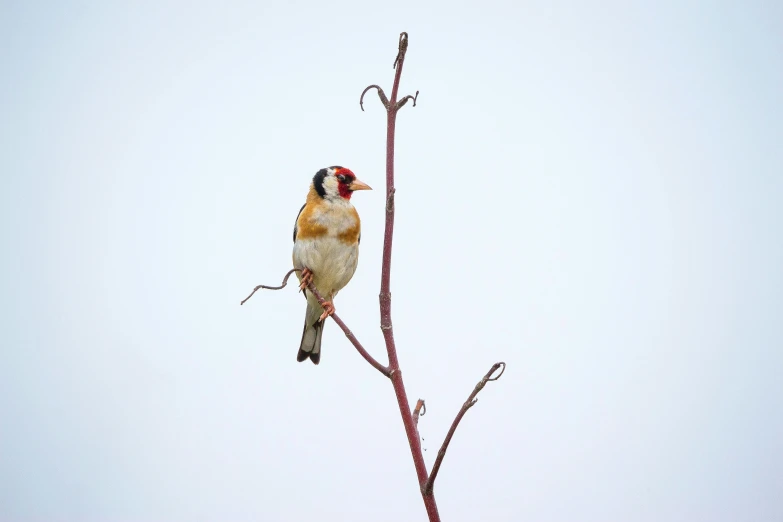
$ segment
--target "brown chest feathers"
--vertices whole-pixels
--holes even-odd
[[[361,227],[360,219],[356,210],[353,206],[326,201],[312,191],[308,195],[307,202],[301,211],[296,224],[296,240],[315,239],[327,236],[337,237],[343,243],[354,246],[359,240]]]

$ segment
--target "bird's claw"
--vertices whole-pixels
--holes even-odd
[[[325,301],[322,305],[324,311],[321,315],[319,319],[319,321],[324,321],[327,317],[332,315],[335,311],[335,309],[333,305],[330,301]]]
[[[309,286],[310,283],[312,282],[313,276],[312,272],[307,268],[303,268],[301,275],[301,281],[299,287],[300,291],[302,291]]]

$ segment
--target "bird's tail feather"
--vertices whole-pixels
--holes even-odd
[[[320,353],[322,336],[324,323],[316,318],[314,324],[311,320],[309,312],[306,319],[298,353],[297,354],[297,361],[302,362],[309,358],[316,366],[320,361]]]

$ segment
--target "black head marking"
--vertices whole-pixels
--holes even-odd
[[[326,192],[324,186],[323,187],[324,180],[327,174],[327,169],[325,168],[318,171],[313,178],[313,184],[315,189],[319,196],[323,198],[326,196]]]

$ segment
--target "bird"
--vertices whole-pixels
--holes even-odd
[[[361,227],[360,218],[351,201],[352,193],[359,190],[371,190],[370,186],[359,180],[350,169],[340,166],[321,168],[313,177],[305,202],[296,218],[293,234],[294,243],[292,257],[300,284],[300,288],[307,301],[304,327],[296,361],[303,362],[309,358],[316,366],[320,361],[324,320],[335,312],[332,302],[338,292],[348,284],[357,269]],[[325,301],[322,306],[307,286],[312,282]]]

